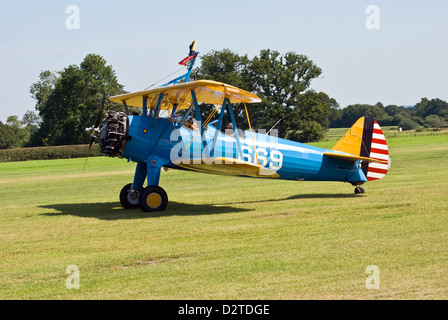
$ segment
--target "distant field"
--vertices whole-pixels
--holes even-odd
[[[404,131],[400,132],[397,126],[383,126],[382,128],[383,132],[387,138],[401,138],[410,137],[425,136],[429,136],[448,135],[448,130],[442,130],[436,131],[430,130],[426,131],[418,132],[414,130],[408,131]],[[330,128],[328,131],[326,136],[324,140],[329,141],[336,141],[342,137],[346,133],[349,128]]]
[[[101,158],[38,161],[0,164],[0,299],[448,299],[448,231],[448,135],[419,136],[392,137],[388,140],[392,159],[392,170],[383,180],[365,184],[366,194],[355,197],[352,185],[329,182],[294,182],[226,177],[170,170],[162,173],[161,184],[167,191],[170,201],[166,212],[153,214],[121,209],[117,193],[133,178],[134,164],[118,159]],[[75,265],[80,269],[80,290],[66,288],[67,267]],[[367,266],[379,268],[380,289],[366,289]],[[335,140],[314,144],[323,147],[331,147]]]

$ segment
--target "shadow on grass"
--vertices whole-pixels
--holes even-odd
[[[57,211],[58,212],[44,213],[40,215],[48,216],[71,215],[86,218],[95,218],[103,220],[120,220],[135,219],[152,218],[172,216],[193,216],[230,213],[250,211],[250,209],[237,208],[225,205],[201,204],[203,205],[180,203],[170,201],[165,211],[159,212],[144,212],[139,209],[124,209],[119,202],[97,203],[93,203],[61,204],[57,204],[41,206],[40,207]]]
[[[354,198],[361,197],[364,195],[360,194],[348,193],[350,194],[303,194],[291,196],[283,200],[305,199],[335,199]]]
[[[42,215],[50,216],[69,215],[87,218],[95,218],[103,220],[120,220],[135,219],[152,218],[172,216],[193,216],[242,212],[250,211],[254,209],[238,208],[231,205],[285,201],[301,199],[344,199],[362,197],[362,195],[348,194],[300,194],[281,199],[266,199],[260,200],[213,204],[195,204],[181,203],[170,201],[165,211],[159,212],[144,212],[139,209],[124,209],[119,202],[97,203],[58,204],[39,206],[42,208],[51,209],[58,212],[43,213]]]
[[[300,195],[296,195],[281,199],[267,199],[261,200],[245,201],[237,202],[223,203],[223,205],[230,205],[245,204],[256,203],[273,202],[293,200],[302,199],[337,199],[360,198],[364,196],[365,195],[357,194],[359,195],[353,194],[298,194]]]

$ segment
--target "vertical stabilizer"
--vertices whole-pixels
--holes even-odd
[[[377,180],[382,178],[388,173],[390,159],[389,156],[388,148],[384,134],[378,123],[373,119],[369,117],[362,117],[357,121],[337,143],[331,150],[339,151],[357,156],[372,158],[381,161],[380,163],[361,161],[361,167],[368,181]]]

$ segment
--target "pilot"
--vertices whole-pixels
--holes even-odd
[[[234,130],[233,123],[228,123],[225,128],[225,134],[230,136],[234,136]]]
[[[193,130],[195,129],[195,122],[193,117],[191,116],[190,116],[187,121],[187,127],[188,129]]]

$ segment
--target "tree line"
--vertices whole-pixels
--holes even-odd
[[[269,130],[275,126],[278,131],[279,137],[302,142],[317,141],[325,137],[328,127],[349,127],[361,116],[371,116],[384,126],[399,126],[406,130],[422,128],[437,128],[446,127],[448,120],[448,103],[442,100],[424,98],[414,106],[408,107],[391,105],[385,106],[380,102],[374,105],[356,104],[341,108],[335,99],[322,92],[317,92],[311,88],[311,82],[322,74],[322,70],[306,56],[292,52],[281,54],[274,50],[265,49],[252,59],[225,49],[221,51],[213,51],[201,56],[201,65],[194,70],[193,77],[197,79],[209,79],[227,83],[254,93],[261,97],[263,102],[249,105],[252,128]],[[108,96],[125,93],[124,86],[119,83],[114,70],[100,55],[88,54],[80,65],[71,65],[58,72],[42,71],[39,76],[39,80],[31,85],[30,94],[36,100],[35,111],[28,111],[21,120],[16,116],[9,116],[5,124],[0,121],[0,149],[40,146],[70,145],[88,143],[89,138],[84,129],[94,123],[102,93],[106,92]],[[236,119],[238,127],[247,128],[244,106],[234,105]],[[121,110],[122,106],[108,101],[107,109]]]
[[[383,126],[396,126],[400,127],[404,130],[411,130],[429,128],[433,128],[438,129],[447,127],[448,123],[448,103],[440,99],[431,99],[423,98],[413,106],[401,106],[391,105],[385,106],[380,102],[374,105],[358,104],[350,105],[343,109],[335,110],[329,126],[334,128],[341,127],[349,127],[360,117],[364,115],[369,116],[377,120]]]

